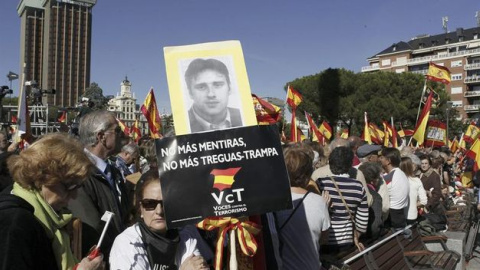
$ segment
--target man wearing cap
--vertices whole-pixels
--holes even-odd
[[[360,159],[361,163],[360,165],[367,162],[373,162],[380,163],[379,158],[379,152],[383,147],[379,145],[364,144],[357,149],[357,155]],[[378,188],[377,193],[381,196],[382,200],[382,210],[383,218],[385,221],[388,217],[390,206],[390,198],[388,190],[386,183],[382,179],[382,182],[378,184]]]
[[[385,148],[381,151],[379,159],[386,173],[383,177],[387,185],[390,199],[390,222],[393,229],[400,229],[406,227],[406,211],[408,210],[409,196],[409,181],[406,175],[399,167],[401,160],[400,151],[395,148]]]
[[[376,145],[364,144],[357,149],[357,155],[362,163],[367,162],[378,162],[378,153],[382,148],[382,146],[378,145]]]

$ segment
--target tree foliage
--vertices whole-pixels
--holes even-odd
[[[335,69],[329,68],[317,74],[303,77],[288,83],[302,94],[303,100],[299,107],[300,111],[308,111],[317,124],[324,120],[333,125],[337,124],[348,127],[351,135],[359,135],[363,132],[364,118],[364,112],[368,113],[368,120],[379,125],[384,121],[389,121],[393,117],[395,123],[401,123],[404,128],[414,129],[416,121],[425,80],[422,75],[411,73],[376,72],[372,73],[356,73],[343,69]],[[431,118],[437,118],[443,121],[446,119],[446,105],[449,98],[442,83],[427,82],[427,86],[431,87],[439,95],[439,102],[432,107]],[[451,127],[461,126],[454,122],[458,113],[453,109],[448,113]],[[452,130],[452,135],[458,130]]]
[[[108,99],[103,95],[103,91],[101,87],[96,83],[92,82],[88,88],[86,88],[84,94],[80,97],[85,98],[87,98],[95,104],[94,109],[104,109],[108,103]]]

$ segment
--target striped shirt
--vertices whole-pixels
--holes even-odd
[[[353,243],[353,224],[349,214],[335,186],[330,177],[325,178],[318,178],[317,183],[320,190],[329,192],[331,199],[330,213],[331,223],[329,234],[328,245],[340,245]],[[348,206],[355,221],[355,229],[361,233],[366,233],[368,222],[368,207],[366,193],[364,188],[360,181],[349,178],[347,174],[333,176]]]

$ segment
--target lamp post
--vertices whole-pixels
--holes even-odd
[[[446,106],[446,145],[449,149],[450,148],[449,141],[449,114],[451,107],[452,109],[453,102],[451,101],[447,101]]]

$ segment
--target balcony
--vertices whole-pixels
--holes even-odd
[[[428,73],[428,69],[423,69],[425,70],[418,70],[410,71],[411,73],[425,75]]]
[[[475,104],[471,105],[465,105],[464,104],[463,109],[468,113],[478,112],[480,108],[480,104]]]
[[[474,76],[469,76],[464,79],[464,82],[465,84],[480,83],[480,76],[478,75],[472,75]]]
[[[369,66],[365,66],[361,68],[361,72],[366,72],[379,70],[379,69],[378,65],[377,67]]]
[[[464,97],[476,97],[480,96],[480,91],[467,91],[464,93]]]
[[[464,70],[471,70],[480,69],[480,63],[471,63],[473,64],[468,64],[464,66]]]
[[[457,52],[447,53],[443,53],[439,55],[435,55],[415,58],[412,58],[407,60],[406,65],[416,65],[424,63],[427,63],[431,61],[439,61],[447,59],[456,57],[465,56],[480,55],[480,48],[476,48],[478,49],[466,50]],[[372,66],[365,66],[367,67],[362,67],[361,71],[363,72],[367,71],[371,71],[371,69],[377,70],[381,69],[379,67],[373,68],[370,67]],[[397,66],[404,66],[405,64],[404,62],[399,63],[393,62],[392,63],[388,68],[391,68]]]

